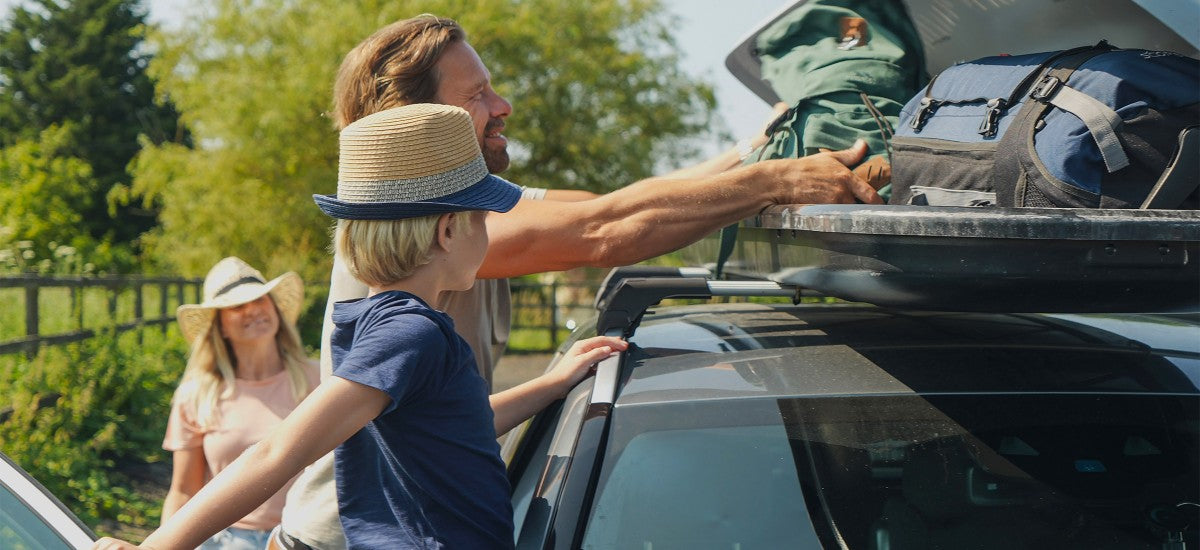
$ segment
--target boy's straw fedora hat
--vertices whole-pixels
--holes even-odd
[[[218,262],[208,273],[205,279],[203,290],[204,301],[199,304],[185,304],[178,307],[176,314],[182,333],[190,344],[211,325],[216,310],[245,304],[269,294],[283,317],[282,321],[292,324],[296,322],[301,311],[304,291],[303,282],[295,272],[288,272],[268,282],[260,272],[237,257],[227,257]]]
[[[337,193],[333,195],[314,195],[314,200],[327,215],[340,219],[373,220],[391,220],[468,210],[509,211],[520,199],[520,189],[502,178],[489,174],[479,147],[470,115],[462,108],[437,104],[414,104],[378,112],[358,120],[341,131]]]

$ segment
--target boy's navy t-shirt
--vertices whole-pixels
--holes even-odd
[[[455,332],[450,318],[407,292],[387,291],[368,298],[334,304],[331,346],[334,375],[385,392],[392,400],[380,415],[335,450],[335,474],[339,509],[349,548],[512,548],[514,543],[509,485],[499,451],[487,388],[475,365],[472,351]]]

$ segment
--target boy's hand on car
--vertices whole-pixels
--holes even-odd
[[[556,380],[556,386],[562,389],[563,396],[581,380],[594,373],[596,363],[608,357],[614,353],[627,349],[628,343],[620,338],[605,336],[599,336],[578,341],[570,347],[551,371],[547,374]]]

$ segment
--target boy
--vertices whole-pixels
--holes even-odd
[[[418,104],[383,111],[356,121],[342,132],[337,196],[314,196],[321,209],[339,221],[334,243],[356,277],[369,285],[369,297],[335,305],[332,344],[334,377],[321,384],[272,435],[251,449],[214,479],[142,545],[151,548],[193,548],[267,498],[306,465],[334,448],[339,510],[350,548],[512,548],[513,539],[509,489],[496,438],[559,397],[587,375],[591,365],[627,345],[617,338],[599,337],[578,342],[546,375],[490,398],[470,351],[446,315],[431,308],[443,292],[469,289],[487,250],[484,210],[507,211],[519,200],[519,188],[488,173],[467,111],[446,105]],[[129,548],[122,542],[103,538],[94,548]]]

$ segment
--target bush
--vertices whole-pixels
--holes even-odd
[[[105,526],[116,524],[143,530],[158,525],[162,502],[133,491],[128,473],[137,467],[165,461],[166,453],[160,449],[173,390],[186,359],[186,350],[179,335],[148,329],[116,335],[110,331],[80,343],[65,347],[44,349],[32,361],[13,355],[0,364],[0,394],[9,397],[12,414],[0,422],[0,449],[35,477],[93,529],[104,536]],[[60,396],[51,403],[39,402],[55,395]]]

